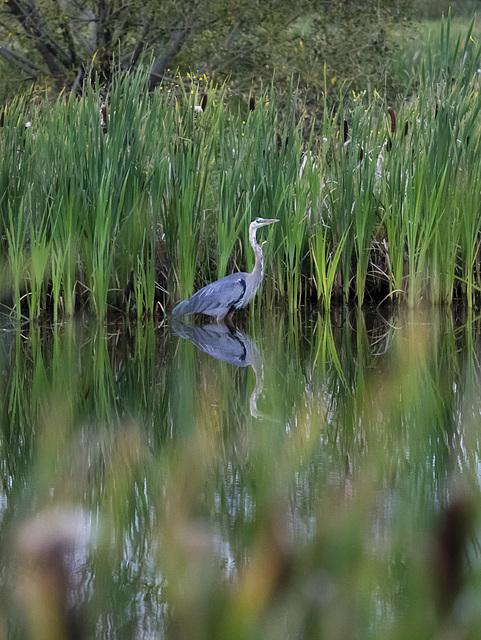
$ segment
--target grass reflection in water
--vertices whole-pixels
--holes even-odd
[[[103,637],[108,638],[370,638],[437,637],[456,628],[459,637],[475,638],[480,623],[479,498],[480,399],[479,394],[480,327],[478,318],[455,318],[451,312],[367,314],[344,310],[327,319],[321,316],[291,317],[273,314],[226,333],[219,326],[90,326],[73,321],[54,327],[3,328],[1,344],[0,520],[1,538],[0,636],[43,638]]]

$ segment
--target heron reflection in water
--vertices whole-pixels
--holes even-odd
[[[187,315],[198,313],[216,317],[218,325],[225,322],[232,324],[233,313],[238,309],[244,308],[255,295],[261,283],[263,276],[263,257],[262,246],[256,242],[256,233],[258,228],[275,223],[278,219],[267,219],[256,217],[250,225],[249,230],[249,240],[255,255],[255,264],[252,273],[239,272],[229,275],[206,286],[199,290],[190,298],[179,303],[172,311],[173,315],[178,318]]]
[[[216,359],[221,360],[239,367],[251,366],[255,375],[256,383],[250,398],[250,412],[253,418],[264,418],[269,417],[257,410],[257,400],[263,389],[263,360],[254,342],[243,332],[232,326],[209,324],[203,326],[187,325],[179,321],[174,321],[172,328],[177,335],[192,342],[197,348]]]

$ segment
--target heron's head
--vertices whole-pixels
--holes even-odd
[[[266,219],[258,217],[257,217],[252,221],[251,226],[253,229],[257,229],[263,226],[269,225],[279,221],[278,219]]]

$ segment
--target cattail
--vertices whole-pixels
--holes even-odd
[[[396,118],[395,113],[392,107],[388,107],[387,110],[391,120],[391,133],[394,133],[396,128]]]
[[[107,134],[107,109],[105,104],[104,103],[101,107],[101,112],[102,118],[101,125],[104,135]]]
[[[201,96],[201,106],[203,111],[205,111],[207,104],[207,95],[206,93],[202,93]]]
[[[255,97],[253,96],[251,96],[249,102],[249,109],[250,111],[254,111],[255,109]]]
[[[363,147],[360,147],[359,157],[359,161],[362,161],[363,160],[364,154]]]
[[[408,130],[409,126],[407,119],[405,122],[404,133],[405,138],[408,134]]]
[[[450,613],[454,603],[462,588],[465,575],[465,558],[466,548],[470,532],[472,515],[472,505],[465,496],[456,496],[443,508],[437,530],[434,550],[434,572],[439,610],[445,613]]]
[[[435,119],[437,119],[439,106],[437,102],[436,101],[435,110]]]
[[[281,151],[283,146],[282,138],[280,134],[278,132],[277,134],[277,141],[278,151]],[[284,144],[284,148],[286,151],[287,147],[289,138],[287,136]]]
[[[36,626],[40,625],[42,637],[52,637],[73,640],[85,637],[84,632],[83,621],[77,609],[73,605],[71,594],[75,584],[75,568],[72,559],[79,540],[78,529],[82,522],[76,513],[56,512],[44,513],[33,520],[26,522],[18,532],[17,545],[22,591],[30,597],[25,601],[26,610],[33,614],[40,612],[41,622],[36,614],[29,617],[35,635],[37,631]]]
[[[349,133],[348,124],[346,120],[344,120],[343,127],[343,141],[344,143],[347,142]]]
[[[3,110],[0,116],[0,127],[3,128],[4,126],[4,120],[5,110]]]

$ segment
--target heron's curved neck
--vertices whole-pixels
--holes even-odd
[[[263,274],[263,253],[261,245],[258,244],[256,240],[256,228],[251,228],[249,235],[249,240],[253,250],[255,254],[255,264],[251,275],[257,279],[262,280]]]

